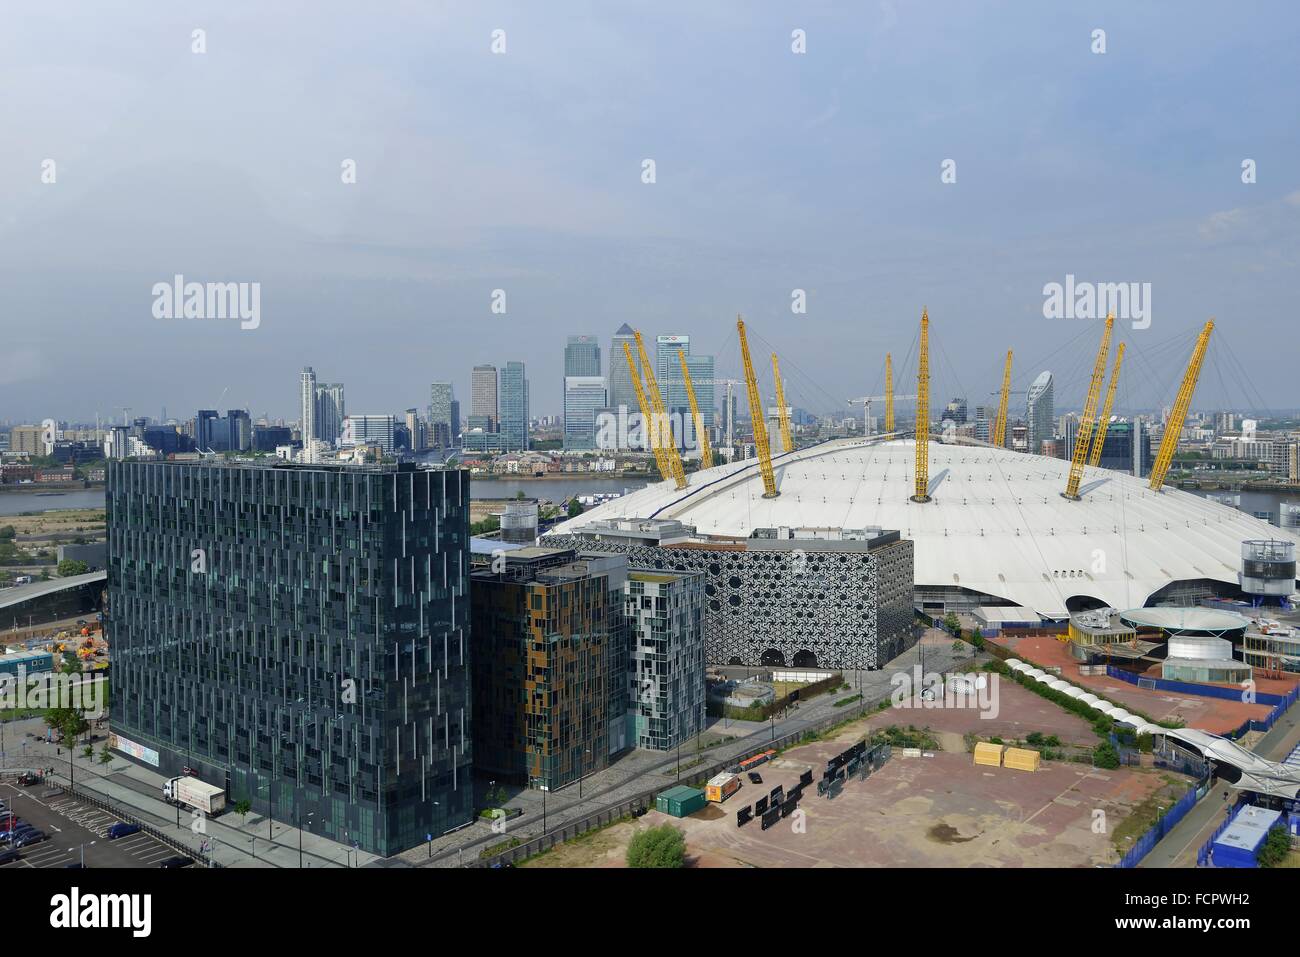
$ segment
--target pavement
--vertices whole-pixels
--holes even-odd
[[[1236,800],[1238,791],[1230,785],[1216,783],[1202,800],[1198,802],[1178,824],[1144,858],[1138,866],[1145,868],[1176,867],[1195,867],[1198,849],[1208,841],[1217,827],[1226,819],[1228,810]],[[1287,757],[1300,741],[1300,703],[1292,706],[1257,743],[1253,750],[1262,757],[1274,761],[1280,761]],[[1229,794],[1226,800],[1223,795],[1225,791]]]
[[[892,695],[892,675],[921,663],[927,671],[945,672],[960,664],[973,667],[969,646],[954,654],[950,635],[930,628],[919,643],[879,671],[846,672],[849,693],[830,692],[800,704],[773,722],[744,722],[715,718],[697,742],[687,744],[678,752],[631,751],[612,765],[554,793],[514,788],[505,806],[524,812],[508,821],[505,833],[494,832],[490,823],[480,819],[386,861],[251,812],[244,820],[232,811],[204,821],[205,834],[194,834],[188,817],[161,799],[163,777],[122,758],[100,765],[98,752],[90,759],[43,740],[44,722],[38,718],[4,723],[5,751],[0,757],[0,768],[54,767],[52,783],[75,781],[76,786],[148,823],[197,851],[201,840],[212,843],[211,857],[223,867],[457,866],[474,859],[485,848],[515,837],[522,842],[619,804],[644,791],[674,785],[681,776],[688,776],[697,766],[740,757],[777,738],[800,732],[833,715],[848,719]],[[836,709],[833,702],[852,692],[864,696],[855,706]],[[475,786],[485,790],[488,782],[480,780]]]
[[[483,850],[513,838],[523,842],[622,803],[647,790],[665,788],[677,783],[677,753],[636,750],[618,759],[611,767],[586,777],[581,786],[573,784],[553,793],[512,787],[505,808],[520,808],[524,814],[507,820],[504,832],[493,831],[490,823],[481,820],[399,855],[398,859],[412,866],[456,867],[474,860]],[[960,665],[974,667],[968,645],[962,653],[953,653],[951,636],[938,629],[928,629],[919,643],[878,671],[845,672],[851,692],[829,692],[805,702],[773,722],[746,722],[713,718],[705,734],[731,738],[699,752],[690,743],[681,750],[681,769],[684,777],[699,765],[742,757],[774,739],[802,731],[833,715],[848,720],[891,696],[893,675],[921,663],[926,671],[944,672]],[[851,707],[834,708],[834,701],[859,692],[864,698]]]
[[[202,821],[203,833],[197,833],[190,814],[167,803],[160,797],[164,777],[118,757],[106,765],[98,760],[103,737],[96,738],[96,753],[91,759],[82,758],[80,747],[71,751],[27,734],[44,734],[45,728],[42,718],[5,722],[6,757],[2,764],[6,768],[55,767],[47,781],[57,785],[72,783],[151,825],[197,852],[202,841],[211,842],[210,856],[222,867],[358,867],[376,860],[376,855],[360,852],[322,836],[303,831],[301,859],[299,850],[300,830],[251,812],[244,820],[232,811]]]
[[[109,841],[106,836],[109,827],[121,818],[62,793],[47,794],[52,790],[48,786],[20,787],[8,782],[0,783],[0,798],[4,799],[17,817],[50,835],[48,840],[20,849],[21,859],[0,866],[0,871],[13,871],[32,868],[63,868],[73,863],[84,863],[86,868],[132,868],[155,867],[163,860],[178,855],[173,848],[142,832]]]

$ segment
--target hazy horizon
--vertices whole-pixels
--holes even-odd
[[[349,412],[425,411],[431,381],[452,381],[467,416],[471,367],[520,359],[527,365],[533,417],[559,414],[565,336],[595,334],[608,372],[610,337],[624,321],[647,334],[688,333],[695,350],[716,355],[719,377],[739,378],[734,317],[745,315],[759,379],[770,392],[769,345],[779,351],[790,404],[825,413],[836,399],[882,392],[884,352],[894,353],[896,392],[914,392],[916,331],[923,305],[931,317],[932,409],[962,394],[972,407],[995,402],[1005,350],[1015,349],[1013,386],[1020,396],[1043,368],[1055,373],[1057,409],[1080,405],[1101,324],[1043,316],[1046,283],[1150,283],[1150,324],[1116,322],[1128,349],[1115,412],[1170,405],[1199,327],[1212,316],[1217,325],[1193,406],[1251,413],[1296,407],[1294,330],[1287,315],[1300,257],[1300,135],[1293,101],[1300,19],[1289,4],[1180,4],[1175,14],[1116,2],[1069,10],[1028,3],[811,3],[798,10],[668,2],[634,12],[593,3],[434,5],[394,2],[381,14],[338,2],[169,4],[148,0],[112,10],[14,3],[0,45],[5,150],[0,151],[0,420],[121,420],[120,408],[187,419],[197,408],[247,408],[253,415],[296,420],[299,370],[310,364],[322,382],[344,382]],[[153,287],[178,275],[194,282],[260,283],[260,322],[155,318]],[[791,312],[792,291],[806,291],[807,314]],[[792,52],[793,30],[806,31],[806,53]],[[1106,53],[1093,53],[1093,30],[1105,29]],[[504,316],[490,309],[496,289],[508,297]],[[644,159],[655,160],[655,183],[642,182]],[[1244,160],[1254,160],[1257,182],[1242,182]],[[493,53],[493,30],[504,30],[505,53]],[[204,30],[205,53],[193,52],[193,30]],[[345,161],[355,161],[356,183],[342,182]]]

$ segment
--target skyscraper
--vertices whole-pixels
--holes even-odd
[[[528,450],[529,403],[529,384],[526,378],[524,362],[508,361],[500,372],[500,430],[507,450]]]
[[[675,373],[680,378],[680,367],[678,357],[678,349],[684,351],[689,358],[691,354],[690,343],[690,337],[686,335],[660,335],[656,337],[655,373],[662,389],[666,380]]]
[[[1027,451],[1032,454],[1042,454],[1043,442],[1050,440],[1054,437],[1054,386],[1051,371],[1044,371],[1035,379],[1028,392],[1027,411]]]
[[[420,470],[411,465],[361,467],[113,462],[108,466],[105,636],[113,642],[112,744],[121,756],[168,777],[188,772],[224,790],[230,803],[247,798],[257,813],[384,857],[393,855],[473,819],[469,655],[469,490],[463,472]]]
[[[597,412],[607,406],[607,380],[601,376],[566,376],[564,382],[564,449],[569,450],[590,450],[596,448]]]
[[[587,335],[568,336],[566,344],[564,359],[564,376],[602,376],[600,347],[596,337]]]
[[[428,419],[429,436],[428,441],[431,446],[444,449],[452,447],[454,443],[455,431],[453,425],[453,412],[454,394],[452,384],[448,382],[433,382],[430,387],[430,401]]]
[[[624,406],[631,412],[638,411],[638,403],[623,345],[627,342],[635,359],[636,353],[635,331],[625,323],[614,334],[608,359],[609,404],[616,412],[620,406]]]
[[[343,421],[346,417],[346,411],[343,383],[323,383],[316,386],[315,432],[313,436],[332,446],[342,436]]]
[[[498,389],[497,369],[494,365],[484,364],[473,367],[471,383],[471,417],[485,417],[491,424],[489,431],[496,431],[499,422]]]
[[[316,402],[316,377],[312,367],[305,367],[300,376],[300,427],[304,461],[310,462],[314,461],[313,440],[316,436],[315,418]]]

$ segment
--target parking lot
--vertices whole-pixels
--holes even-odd
[[[7,782],[0,785],[0,797],[19,818],[49,835],[49,839],[20,849],[21,859],[0,866],[0,872],[29,868],[61,868],[84,860],[86,868],[156,868],[160,862],[177,854],[174,849],[141,832],[110,841],[105,837],[109,827],[122,819],[60,792],[40,785],[24,788]]]

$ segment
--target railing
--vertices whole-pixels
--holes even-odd
[[[138,825],[142,831],[162,843],[174,849],[205,867],[218,868],[222,866],[207,855],[186,845],[178,839],[141,820],[112,803],[74,786],[58,784],[59,789],[85,803],[107,812],[127,823]]]
[[[464,863],[464,867],[481,868],[510,865],[577,837],[589,830],[612,823],[642,808],[654,809],[656,796],[666,788],[662,784],[638,793],[615,806],[603,809],[575,822],[571,822],[530,840],[487,857]],[[759,744],[744,754],[715,762],[681,776],[680,784],[700,786],[716,774],[768,750],[780,751],[803,742],[809,736],[831,727],[864,718],[882,702],[890,700],[890,694],[885,694],[872,702],[860,704],[857,716],[846,716],[843,711],[828,715],[804,728]]]
[[[1133,847],[1129,849],[1115,866],[1119,868],[1133,868],[1145,857],[1147,853],[1177,825],[1204,794],[1208,792],[1208,777],[1176,801],[1170,808],[1150,829],[1138,838]]]
[[[1214,843],[1230,825],[1241,806],[1246,803],[1240,794],[1230,809],[1226,819],[1219,824],[1209,839],[1202,845],[1197,854],[1197,867],[1213,866],[1210,855]]]

